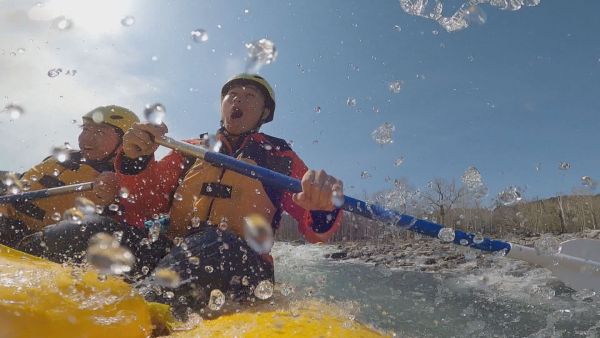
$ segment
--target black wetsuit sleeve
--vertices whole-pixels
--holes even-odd
[[[324,233],[330,230],[335,223],[340,209],[336,209],[330,212],[328,211],[310,211],[313,224],[312,222],[311,228],[317,233]]]
[[[153,155],[142,156],[137,158],[129,158],[123,154],[121,160],[121,166],[119,169],[121,173],[128,175],[135,175],[139,173],[145,169],[150,161],[153,159]]]

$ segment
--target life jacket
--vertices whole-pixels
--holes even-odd
[[[198,159],[186,174],[174,195],[173,203],[170,210],[171,220],[169,230],[171,237],[185,235],[192,228],[202,225],[208,225],[224,227],[244,238],[244,217],[251,215],[260,215],[276,229],[280,221],[282,209],[281,202],[281,192],[264,186],[261,182],[216,165]],[[254,133],[245,137],[237,151],[231,155],[235,158],[270,169],[289,176],[291,172],[293,159],[282,154],[291,150],[285,141],[277,138],[260,133]],[[222,152],[226,153],[230,152],[230,146],[225,138],[219,134],[219,138],[223,143]]]
[[[59,162],[51,156],[22,175],[21,182],[29,186],[29,191],[44,189],[92,181],[103,171],[114,171],[112,162],[104,161],[100,162],[92,161],[85,161],[79,151],[72,151],[69,155],[69,159],[63,162]],[[64,211],[74,206],[76,197],[84,197],[97,204],[99,201],[91,191],[85,192],[72,192],[34,200],[14,202],[6,211],[7,217],[23,221],[31,230],[38,230],[47,225],[57,223],[62,217]]]

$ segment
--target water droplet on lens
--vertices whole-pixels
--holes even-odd
[[[338,191],[333,191],[331,200],[333,205],[337,208],[341,208],[344,204],[345,200],[344,195],[339,193]]]
[[[123,187],[119,190],[119,196],[124,199],[127,199],[129,195],[129,192],[127,188]]]
[[[455,232],[454,229],[445,227],[445,228],[440,229],[440,230],[438,233],[438,238],[443,242],[450,242],[454,241],[455,236]]]
[[[320,106],[316,106],[314,109],[314,112],[318,114],[319,113],[321,112],[321,108]]]
[[[95,214],[96,210],[96,207],[94,203],[90,200],[84,197],[77,197],[75,200],[75,208],[81,212],[85,215],[91,215]]]
[[[560,243],[555,237],[546,235],[539,239],[534,242],[534,247],[537,254],[541,255],[550,256],[559,253],[560,249]]]
[[[152,124],[157,125],[161,125],[166,114],[166,110],[164,106],[160,103],[156,103],[151,105],[147,105],[144,110],[144,115],[147,121]]]
[[[579,301],[583,301],[587,299],[594,298],[592,297],[596,296],[596,292],[592,290],[586,289],[582,289],[578,291],[571,296],[573,300]]]
[[[401,90],[404,83],[404,82],[400,80],[396,80],[389,83],[388,87],[391,92],[394,93],[400,93]]]
[[[163,287],[172,288],[177,288],[181,283],[181,279],[179,274],[175,271],[169,268],[159,268],[152,274],[157,284]]]
[[[466,246],[469,245],[469,241],[466,239],[461,239],[460,241],[460,245]]]
[[[190,256],[188,260],[191,264],[195,265],[199,265],[200,263],[200,259],[196,256]]]
[[[598,183],[589,176],[583,176],[582,178],[581,176],[581,181],[582,185],[592,189],[596,189]]]
[[[9,104],[5,106],[3,111],[4,111],[9,115],[11,119],[15,120],[19,118],[24,112],[23,108],[21,106],[13,104]]]
[[[205,270],[207,273],[211,273],[214,272],[214,268],[212,266],[208,265],[209,266],[205,266]]]
[[[480,234],[475,234],[473,238],[473,243],[478,244],[479,244],[483,243],[484,239],[484,237]]]
[[[191,32],[191,36],[194,41],[198,43],[205,42],[208,40],[208,35],[206,31],[202,29],[197,29]]]
[[[357,101],[356,98],[352,97],[348,97],[346,102],[347,106],[352,107],[356,106]]]
[[[402,156],[398,158],[394,161],[394,165],[397,167],[401,166],[404,162],[404,157],[403,158]]]
[[[62,218],[66,221],[71,222],[72,222],[76,224],[81,224],[85,216],[82,211],[81,211],[76,208],[71,208],[64,211]]]
[[[102,274],[115,274],[117,275],[129,272],[135,263],[135,258],[133,255],[127,248],[120,246],[119,242],[112,236],[106,233],[97,233],[90,240],[90,244],[86,252],[86,260]]]
[[[395,131],[395,126],[392,124],[387,122],[382,125],[374,130],[371,134],[372,138],[378,143],[382,145],[385,144],[389,144],[393,143],[392,133]]]
[[[222,141],[218,139],[216,135],[214,134],[206,134],[202,135],[202,138],[205,142],[208,149],[214,152],[219,152],[222,146]]]
[[[367,171],[365,170],[361,172],[361,177],[362,179],[366,179],[372,177],[370,173]]]
[[[58,162],[62,163],[66,161],[70,158],[70,153],[68,149],[64,147],[54,147],[52,150],[52,155]]]
[[[477,168],[471,165],[463,174],[461,179],[464,184],[469,192],[471,192],[476,199],[480,199],[486,196],[488,191],[487,187],[484,183],[481,175]]]
[[[97,110],[92,113],[92,121],[97,124],[105,122],[104,121],[104,114],[102,111],[98,110]]]
[[[135,24],[135,18],[132,16],[125,16],[121,21],[121,25],[125,27],[129,27]]]
[[[515,204],[520,201],[521,201],[522,198],[521,193],[517,187],[511,186],[510,186],[498,194],[498,201],[504,205],[506,206],[510,206]]]
[[[209,309],[213,311],[217,311],[221,309],[225,303],[225,296],[219,289],[215,289],[210,292],[210,296],[208,305]]]
[[[191,226],[194,228],[198,228],[201,224],[201,219],[198,217],[196,216],[191,219]]]
[[[47,73],[48,76],[52,78],[57,77],[62,71],[62,69],[60,68],[53,68],[55,69],[50,69]]]
[[[159,238],[161,230],[161,224],[159,221],[155,221],[150,227],[148,231],[148,238],[150,241],[152,243],[156,242]]]
[[[173,196],[174,199],[178,201],[182,201],[183,200],[183,196],[179,193],[175,193]]]
[[[73,25],[73,21],[63,16],[59,16],[61,17],[56,18],[53,25],[56,29],[63,31],[70,29]]]
[[[290,295],[295,291],[293,286],[283,283],[281,286],[280,293],[284,296],[286,297]]]
[[[569,170],[571,167],[570,163],[566,162],[560,162],[559,165],[559,169],[562,170]]]
[[[57,222],[61,220],[61,216],[60,213],[56,212],[52,214],[51,219]]]
[[[271,298],[273,294],[273,284],[268,280],[264,280],[260,282],[259,283],[254,290],[254,294],[258,299],[265,300]]]
[[[247,71],[257,72],[263,66],[273,63],[276,59],[278,53],[275,44],[270,40],[264,38],[250,43],[246,43],[245,46],[247,50],[248,60]]]
[[[109,206],[109,210],[115,212],[119,210],[119,205],[115,204],[110,204]]]

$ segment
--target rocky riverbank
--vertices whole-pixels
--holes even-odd
[[[466,272],[490,265],[489,255],[480,251],[448,243],[444,243],[436,239],[417,235],[415,238],[385,242],[373,241],[345,242],[337,245],[337,251],[327,254],[328,258],[335,260],[353,260],[378,265],[384,267],[414,271],[433,272]],[[511,242],[534,247],[534,246],[547,245],[551,246],[570,239],[583,238],[600,239],[600,230],[589,230],[579,233],[569,233],[558,235],[543,235],[523,237],[515,236],[506,239]]]

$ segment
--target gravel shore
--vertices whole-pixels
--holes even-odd
[[[485,258],[488,254],[477,250],[448,243],[444,243],[437,239],[417,235],[414,239],[380,242],[382,241],[372,241],[346,242],[337,245],[337,251],[326,256],[333,260],[353,260],[387,267],[413,271],[434,272],[463,272],[473,270],[491,264]],[[534,247],[537,240],[543,237],[553,237],[559,242],[577,238],[585,238],[600,239],[600,230],[588,230],[580,233],[569,233],[558,235],[545,234],[536,236],[522,237],[513,236],[506,239],[511,242]]]

